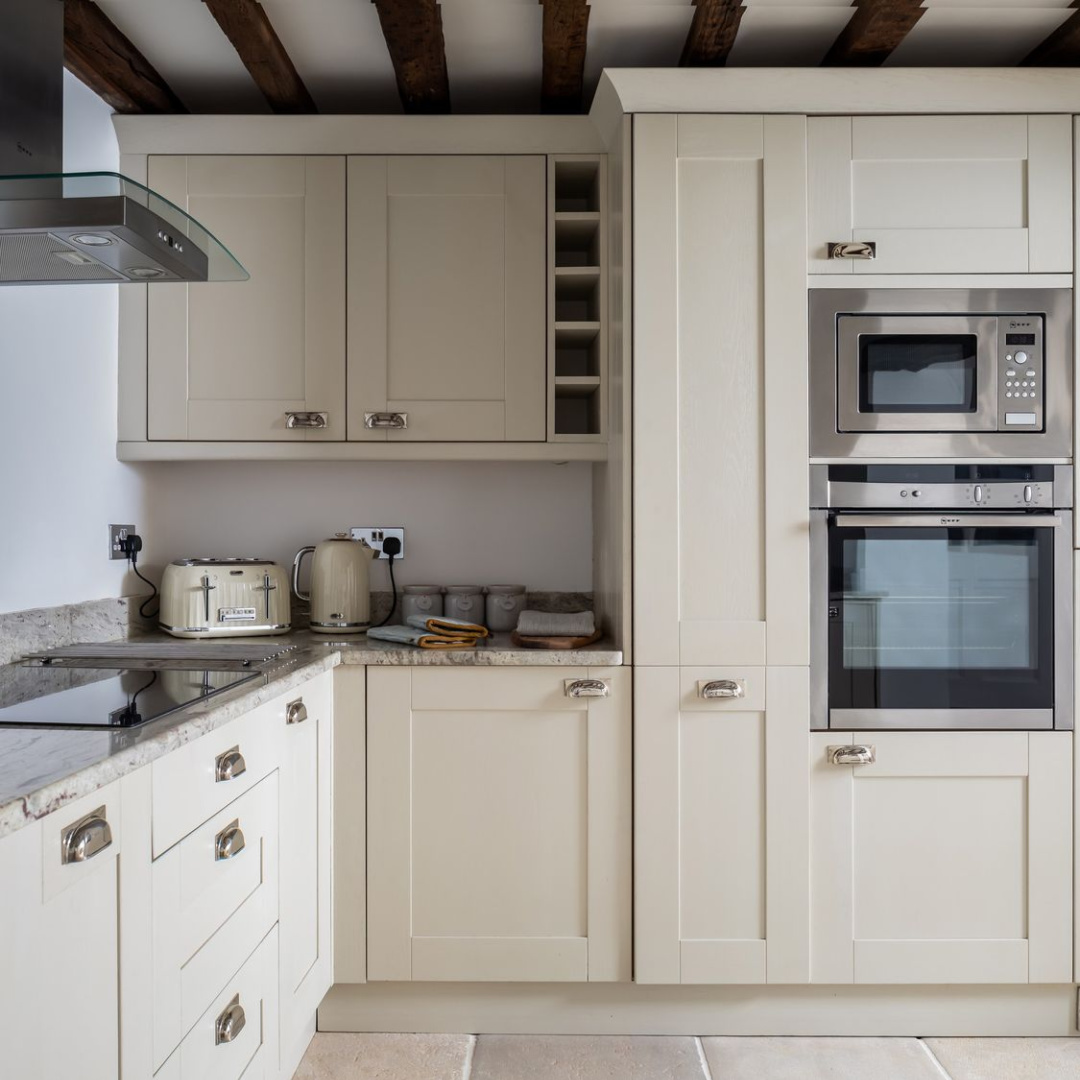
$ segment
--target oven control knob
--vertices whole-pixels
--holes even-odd
[[[984,491],[982,485],[976,485],[973,490],[973,499],[976,504],[980,504],[983,500]]]
[[[918,489],[914,489],[911,493],[912,497],[917,498],[921,496],[922,492]]]
[[[1027,353],[1023,351],[1019,351],[1015,354],[1014,358],[1015,364],[1022,365],[1028,361],[1029,357]]]

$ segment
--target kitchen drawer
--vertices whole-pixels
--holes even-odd
[[[107,864],[114,864],[121,848],[120,782],[114,782],[66,805],[44,819],[42,833],[43,855],[43,899],[46,903],[65,889],[102,869]]]
[[[155,1074],[156,1080],[240,1080],[269,1080],[277,1077],[277,930],[275,926],[265,937],[253,953],[201,1015],[175,1052]],[[230,1040],[223,1038],[227,1017],[235,1018],[243,1014],[243,1025]]]
[[[280,733],[283,726],[286,703],[298,695],[294,691],[264,704],[219,729],[199,738],[152,763],[152,818],[153,854],[156,858],[266,776],[277,767],[280,754]],[[229,771],[230,754],[239,754],[242,759],[242,772],[235,763]]]
[[[154,976],[154,1057],[157,1064],[172,1052],[211,1000],[278,919],[278,775],[276,771],[169,850],[153,864]],[[226,845],[238,841],[238,829],[243,835],[244,847],[230,857]]]

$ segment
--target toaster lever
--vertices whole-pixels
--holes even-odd
[[[269,574],[264,575],[264,583],[260,586],[255,586],[253,591],[264,591],[265,609],[265,617],[268,623],[270,618],[270,592],[277,589],[277,585],[273,583]]]
[[[210,592],[216,590],[217,586],[210,584],[210,575],[203,575],[201,588],[204,594],[205,618],[208,627],[210,623]]]

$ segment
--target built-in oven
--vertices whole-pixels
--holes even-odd
[[[1071,730],[1073,726],[1073,635],[1072,468],[1067,466],[994,464],[851,464],[811,466],[812,525],[811,638],[812,727],[816,729],[972,729]]]
[[[1072,366],[1072,291],[1067,289],[1013,290],[884,289],[874,290],[816,289],[810,295],[811,455],[816,458],[1012,457],[1071,458]]]

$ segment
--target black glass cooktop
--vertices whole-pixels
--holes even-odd
[[[125,729],[135,727],[254,680],[264,679],[262,672],[210,669],[144,668],[99,668],[42,666],[25,670],[29,680],[30,699],[0,709],[0,727],[15,727],[93,729]]]

